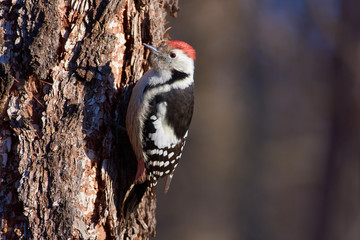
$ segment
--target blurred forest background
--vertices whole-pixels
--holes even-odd
[[[176,20],[169,18],[170,34],[172,38],[190,43],[197,51],[195,78],[196,84],[196,107],[187,145],[167,196],[163,196],[158,188],[158,216],[157,239],[162,240],[273,240],[360,240],[360,0],[179,0],[181,11]]]

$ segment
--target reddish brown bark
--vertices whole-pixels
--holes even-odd
[[[155,201],[145,196],[136,213],[126,220],[121,217],[121,203],[125,193],[135,174],[136,163],[126,135],[116,126],[123,125],[129,96],[128,87],[142,75],[146,67],[146,56],[141,42],[155,43],[163,39],[165,27],[166,7],[174,14],[178,10],[176,1],[117,0],[111,1],[67,0],[29,1],[2,1],[0,24],[0,61],[1,65],[0,104],[1,123],[0,130],[0,238],[9,239],[17,238],[46,239],[90,238],[145,239],[155,234]]]

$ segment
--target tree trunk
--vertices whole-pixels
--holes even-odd
[[[122,130],[132,83],[141,77],[147,67],[146,60],[148,56],[141,43],[156,43],[164,38],[166,7],[174,15],[178,9],[176,0],[103,0],[41,0],[1,1],[0,18],[0,149],[0,238],[5,239],[19,238],[24,239],[146,239],[155,234],[155,200],[146,195],[135,213],[125,220],[121,213],[121,203],[128,188],[135,177],[136,161],[126,134]]]

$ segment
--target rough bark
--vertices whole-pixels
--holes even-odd
[[[136,213],[124,220],[121,215],[121,205],[125,192],[135,177],[136,161],[127,137],[118,125],[123,126],[131,87],[147,68],[146,60],[148,56],[141,43],[156,43],[164,38],[166,9],[173,15],[178,11],[177,1],[151,0],[46,0],[2,1],[0,7],[0,123],[0,219],[0,238],[5,239],[19,238],[24,239],[146,239],[151,235],[155,235],[155,200],[145,195]]]

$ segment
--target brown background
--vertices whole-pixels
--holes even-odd
[[[167,196],[159,196],[157,218],[157,239],[236,240],[240,239],[253,240],[287,240],[324,239],[355,240],[360,238],[360,222],[359,85],[359,16],[355,9],[360,9],[358,1],[284,0],[207,0],[180,0],[180,10],[177,20],[170,19],[170,34],[172,38],[187,41],[197,50],[196,74],[196,107],[188,142],[181,163],[178,168]]]

